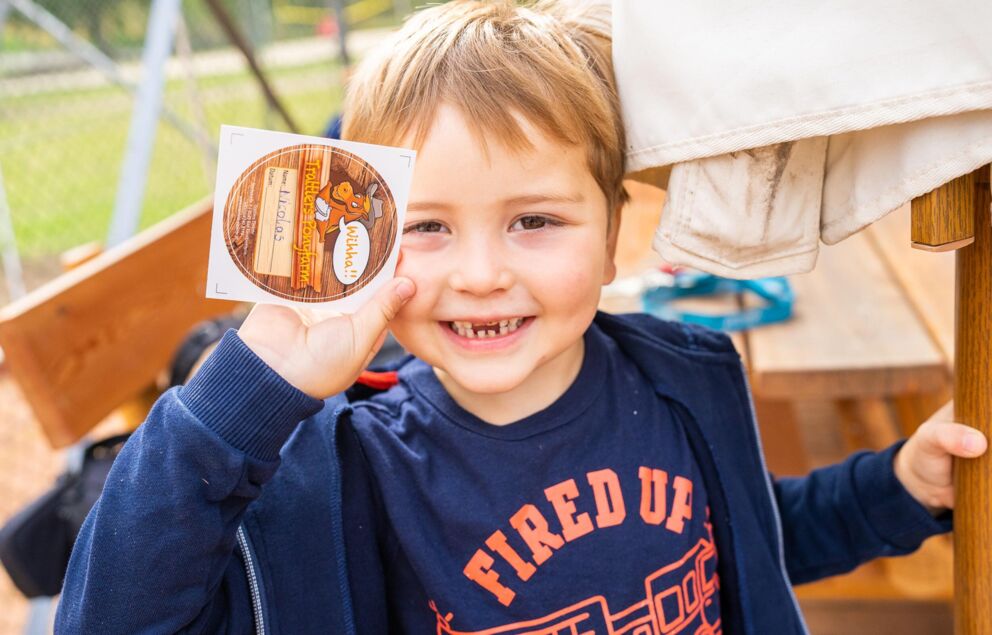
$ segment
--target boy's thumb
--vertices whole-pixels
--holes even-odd
[[[402,307],[415,293],[415,285],[410,279],[401,277],[392,280],[382,288],[357,312],[352,317],[357,349],[361,351],[367,351],[372,349],[383,332]]]

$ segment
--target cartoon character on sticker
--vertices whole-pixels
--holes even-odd
[[[377,182],[370,183],[365,193],[356,193],[356,185],[348,178],[336,184],[329,181],[317,195],[314,204],[314,216],[316,223],[318,240],[323,242],[327,233],[339,230],[339,221],[343,220],[347,223],[360,220],[370,230],[374,222],[383,215],[383,201],[373,196],[379,188]]]

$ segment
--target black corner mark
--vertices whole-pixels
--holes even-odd
[[[226,295],[229,293],[227,292],[221,291],[219,288],[219,283],[215,283],[215,293],[219,294],[220,295]]]
[[[410,155],[401,155],[400,154],[401,158],[406,158],[408,162],[407,168],[408,167],[410,167],[412,160],[412,156]]]

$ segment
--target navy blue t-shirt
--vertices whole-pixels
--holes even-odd
[[[563,396],[546,409],[505,427],[488,424],[456,405],[427,364],[415,359],[401,367],[399,385],[371,401],[357,404],[343,441],[345,527],[351,590],[359,632],[448,633],[626,633],[631,635],[720,633],[717,558],[708,517],[706,491],[678,417],[609,338],[593,324],[585,335],[585,356],[579,375]]]

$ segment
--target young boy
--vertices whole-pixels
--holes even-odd
[[[929,421],[910,440],[878,453],[863,452],[805,478],[770,481],[765,470],[740,359],[723,334],[640,316],[597,315],[600,287],[610,281],[623,192],[623,132],[610,70],[607,25],[591,13],[457,0],[417,14],[379,55],[368,59],[350,87],[344,136],[366,142],[417,147],[418,156],[397,278],[356,315],[319,320],[307,312],[259,304],[238,332],[230,331],[191,383],[164,395],[123,451],[76,544],[59,608],[56,630],[68,633],[580,633],[804,633],[791,585],[848,570],[869,558],[912,552],[926,537],[950,529],[950,457],[982,454],[984,437],[967,449],[968,428],[949,422]],[[380,392],[349,390],[388,328],[414,356],[379,379]]]

